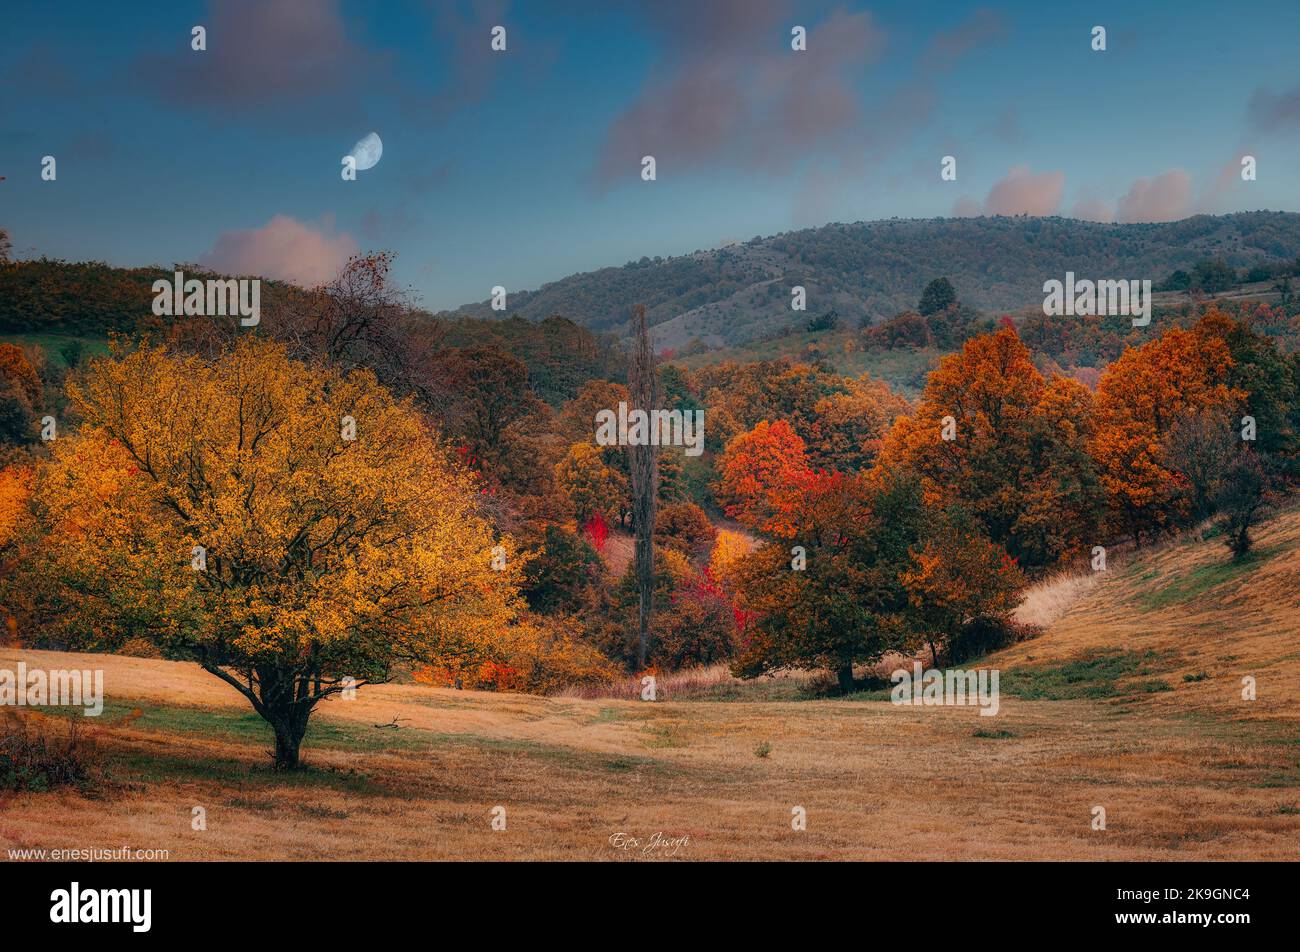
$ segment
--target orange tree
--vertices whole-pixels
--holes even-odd
[[[938,665],[938,644],[951,645],[966,621],[979,616],[1004,616],[1015,608],[1024,578],[1004,549],[983,535],[974,519],[960,507],[951,507],[937,518],[923,545],[913,553],[913,567],[903,573],[901,580],[907,591],[911,610],[909,620],[928,643],[934,664]]]
[[[1030,354],[1013,329],[1004,327],[995,333],[970,339],[959,353],[945,357],[930,376],[914,417],[902,419],[890,432],[883,455],[887,463],[913,468],[923,479],[927,501],[941,506],[960,501],[968,505],[992,538],[1010,545],[1015,522],[1024,508],[1023,487],[1031,466],[1031,420],[1044,388],[1043,376],[1035,369]],[[950,428],[945,439],[945,419],[950,416]]]
[[[475,506],[476,490],[408,402],[394,399],[368,371],[344,372],[290,360],[281,346],[246,338],[221,357],[182,357],[155,348],[94,362],[81,382],[68,387],[72,403],[85,422],[77,434],[57,440],[51,459],[39,467],[33,499],[34,540],[23,561],[23,584],[40,596],[42,630],[66,642],[106,648],[130,637],[145,636],[176,657],[191,658],[245,696],[274,730],[276,765],[295,766],[310,714],[319,702],[348,688],[385,680],[397,662],[426,663],[484,655],[516,612],[519,565],[509,540],[498,540]],[[344,416],[355,420],[355,439],[345,438]]]
[[[911,476],[820,474],[806,475],[780,498],[779,514],[768,527],[776,538],[737,563],[733,577],[745,607],[756,615],[743,636],[741,653],[732,668],[739,677],[752,677],[781,668],[824,668],[835,672],[842,692],[853,689],[853,664],[875,660],[906,641],[903,617],[907,609],[907,594],[901,580],[911,561],[910,551],[922,538],[926,516],[918,481]],[[805,560],[801,569],[792,560],[793,546],[803,547]]]
[[[716,495],[728,515],[752,527],[760,526],[771,514],[774,495],[794,485],[809,472],[805,443],[786,421],[780,420],[770,423],[765,420],[759,422],[752,430],[739,434],[729,442],[718,464],[720,476]]]
[[[1140,347],[1128,349],[1108,367],[1099,384],[1096,399],[1096,428],[1090,444],[1106,496],[1108,520],[1113,530],[1129,534],[1136,543],[1176,524],[1189,512],[1188,482],[1171,453],[1171,440],[1180,424],[1196,413],[1229,409],[1240,405],[1245,392],[1225,382],[1235,365],[1226,342],[1218,335],[1174,328]]]
[[[940,508],[961,503],[979,522],[985,534],[1028,566],[1048,565],[1092,535],[1099,492],[1086,438],[1091,432],[1091,401],[1080,385],[1045,381],[1013,327],[1005,326],[994,332],[969,339],[958,354],[946,356],[929,378],[914,416],[900,418],[887,434],[880,456],[882,466],[910,468],[922,477],[927,503]]]

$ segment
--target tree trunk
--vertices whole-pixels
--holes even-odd
[[[274,731],[275,738],[274,765],[277,769],[296,769],[300,764],[300,749],[306,730],[310,709],[307,704],[299,704],[274,712],[268,720]]]
[[[657,445],[628,445],[633,527],[635,538],[635,559],[639,596],[638,627],[638,670],[644,670],[647,665],[649,636],[653,606],[654,568],[653,537],[655,521],[655,506],[658,488]],[[632,409],[640,409],[648,414],[657,407],[658,393],[653,354],[645,318],[645,307],[638,304],[634,310],[636,339],[631,357],[629,372],[629,400]]]
[[[853,667],[851,661],[842,664],[837,673],[839,689],[842,694],[847,694],[851,693],[854,687]]]

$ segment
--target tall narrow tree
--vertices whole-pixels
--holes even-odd
[[[653,608],[654,566],[653,537],[658,477],[657,455],[658,447],[653,445],[630,445],[628,449],[634,526],[636,571],[639,591],[639,630],[638,665],[643,670],[646,664],[651,617]],[[635,335],[629,370],[629,390],[630,410],[644,409],[647,415],[658,406],[658,390],[650,339],[643,304],[634,307],[633,328]]]

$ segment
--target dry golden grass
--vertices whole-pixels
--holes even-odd
[[[643,859],[652,834],[689,838],[674,855],[685,859],[1300,859],[1300,748],[1295,729],[1300,643],[1300,512],[1289,512],[1260,531],[1261,558],[1236,574],[1220,570],[1227,552],[1215,541],[1168,547],[1101,578],[1090,589],[1055,598],[1061,615],[1046,634],[983,661],[1004,672],[1000,715],[980,718],[975,708],[898,708],[882,698],[771,701],[773,684],[751,686],[735,700],[682,699],[671,680],[660,681],[660,701],[495,695],[403,684],[362,689],[355,701],[331,700],[315,718],[303,753],[311,769],[286,776],[267,769],[269,739],[238,694],[193,665],[143,659],[0,649],[0,665],[103,666],[111,708],[96,733],[118,783],[95,799],[73,792],[9,795],[0,801],[0,848],[45,847],[166,848],[173,859]],[[1140,654],[1148,671],[1126,673],[1109,696],[1027,701],[1012,692],[1099,650]],[[1239,681],[1244,672],[1258,677],[1259,700],[1242,702]],[[624,852],[610,845],[616,832],[638,837],[642,845]],[[490,810],[506,806],[508,830],[492,832]],[[207,831],[191,830],[192,807],[207,809]],[[807,809],[807,831],[790,829],[795,805]],[[1107,809],[1108,830],[1090,828],[1095,805]],[[1139,684],[1163,680],[1172,690],[1146,694]],[[733,688],[720,672],[706,691]],[[134,706],[141,716],[117,718]]]
[[[1051,626],[1082,598],[1091,591],[1102,577],[1100,573],[1084,573],[1070,572],[1055,575],[1032,586],[1024,592],[1023,600],[1014,613],[1014,618],[1019,622],[1046,628]]]

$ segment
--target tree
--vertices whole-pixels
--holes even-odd
[[[953,286],[947,277],[940,277],[929,282],[924,290],[919,302],[917,309],[922,316],[927,316],[944,310],[950,306],[957,303],[957,296]]]
[[[993,333],[969,339],[959,353],[946,356],[930,375],[914,416],[899,419],[889,432],[881,452],[881,466],[910,468],[922,477],[928,503],[940,508],[959,502],[979,519],[986,534],[1018,557],[1022,541],[1016,537],[1016,525],[1027,508],[1027,489],[1036,479],[1033,438],[1035,412],[1044,394],[1045,382],[1013,327],[1004,327]]]
[[[655,542],[662,547],[675,549],[690,558],[697,558],[709,551],[717,535],[717,531],[710,522],[704,511],[696,504],[689,502],[682,502],[669,505],[660,510],[657,516],[655,532]]]
[[[1191,288],[1210,294],[1216,293],[1227,290],[1235,286],[1237,282],[1236,274],[1234,270],[1221,260],[1211,260],[1197,263],[1194,268],[1190,280]]]
[[[1137,348],[1128,349],[1103,373],[1096,396],[1096,430],[1090,446],[1107,499],[1108,521],[1113,531],[1124,531],[1140,544],[1143,539],[1180,523],[1190,511],[1187,483],[1169,449],[1171,437],[1177,424],[1198,412],[1236,407],[1246,394],[1227,383],[1234,364],[1226,342],[1214,335],[1173,328],[1160,337]]]
[[[921,539],[925,518],[920,483],[910,476],[810,474],[784,494],[780,506],[784,515],[776,539],[737,563],[734,580],[744,607],[755,613],[732,671],[743,678],[786,668],[824,668],[835,672],[841,692],[852,691],[854,664],[876,660],[906,642],[903,620],[908,598],[900,577],[910,564],[910,551]],[[802,567],[791,560],[794,545],[803,549]]]
[[[35,440],[34,413],[26,393],[16,382],[0,376],[0,448],[10,445],[19,446]]]
[[[33,408],[41,404],[42,386],[39,374],[18,346],[10,343],[0,343],[0,381],[9,381],[21,391]]]
[[[1239,448],[1224,475],[1218,491],[1216,502],[1223,515],[1220,526],[1224,532],[1225,543],[1232,553],[1235,562],[1247,557],[1253,545],[1250,531],[1266,505],[1268,485],[1265,472],[1256,453],[1244,445]]]
[[[529,390],[528,368],[522,361],[494,347],[472,347],[448,352],[443,361],[445,396],[441,407],[449,432],[467,445],[474,454],[486,463],[494,477],[507,482],[516,470],[527,471],[537,454],[527,452],[525,445],[546,412],[544,405]]]
[[[1023,496],[1023,508],[1011,531],[1021,556],[1031,566],[1048,566],[1091,550],[1100,536],[1104,499],[1100,480],[1088,448],[1095,430],[1093,394],[1086,386],[1072,379],[1057,376],[1048,383],[1034,409],[1029,425],[1030,453],[1029,473]]]
[[[658,489],[658,446],[637,445],[628,447],[634,538],[635,566],[639,595],[638,628],[638,667],[644,670],[649,646],[655,579],[653,537]],[[636,335],[629,370],[629,411],[639,409],[649,413],[658,407],[658,390],[654,359],[643,304],[634,307],[634,327]]]
[[[540,551],[527,564],[522,592],[533,611],[545,613],[564,612],[577,615],[590,608],[595,599],[595,587],[603,578],[605,566],[593,546],[569,530],[552,525],[546,527]]]
[[[910,412],[910,406],[906,400],[892,391],[885,382],[873,380],[864,374],[861,378],[851,381],[847,392],[833,394],[819,400],[815,407],[816,418],[808,442],[809,463],[816,468],[831,468],[849,472],[865,468],[874,461],[884,435],[896,417]]]
[[[410,402],[395,400],[367,370],[349,373],[290,360],[281,346],[248,336],[221,357],[175,356],[155,347],[92,363],[82,383],[68,386],[73,407],[86,422],[75,435],[60,438],[39,471],[33,509],[41,531],[22,584],[39,596],[41,630],[83,647],[105,648],[139,635],[199,665],[240,692],[274,730],[276,766],[295,767],[311,713],[320,702],[346,689],[388,680],[395,662],[423,663],[482,655],[515,615],[520,564],[509,539],[498,539],[476,510],[477,487],[449,456]],[[346,416],[356,421],[356,439],[346,438],[339,422]]]
[[[604,380],[589,380],[583,384],[574,398],[563,405],[557,419],[558,429],[568,442],[595,442],[596,414],[602,410],[617,412],[619,403],[628,401],[627,386]]]
[[[807,332],[817,332],[833,330],[837,327],[839,320],[837,312],[833,309],[823,314],[812,318],[807,321],[806,328]]]
[[[1187,487],[1189,514],[1194,523],[1211,514],[1220,483],[1232,462],[1238,439],[1226,408],[1217,406],[1191,409],[1171,427],[1168,440],[1171,467],[1181,475]]]
[[[623,474],[605,463],[601,449],[590,443],[574,443],[555,467],[555,479],[560,490],[568,499],[575,517],[580,525],[586,524],[593,515],[599,514],[608,519],[614,515],[627,493],[627,482]]]
[[[720,477],[716,494],[727,515],[755,528],[761,527],[773,514],[773,495],[794,485],[809,472],[805,443],[783,419],[770,423],[765,420],[759,422],[752,430],[738,435],[729,442],[718,463]]]
[[[1017,593],[1024,583],[1024,578],[1004,549],[983,536],[976,521],[959,506],[945,511],[928,533],[924,545],[913,554],[914,566],[902,575],[911,608],[910,616],[924,636],[931,650],[933,664],[938,665],[938,644],[951,644],[965,622],[980,616],[1005,616],[1018,604]]]

